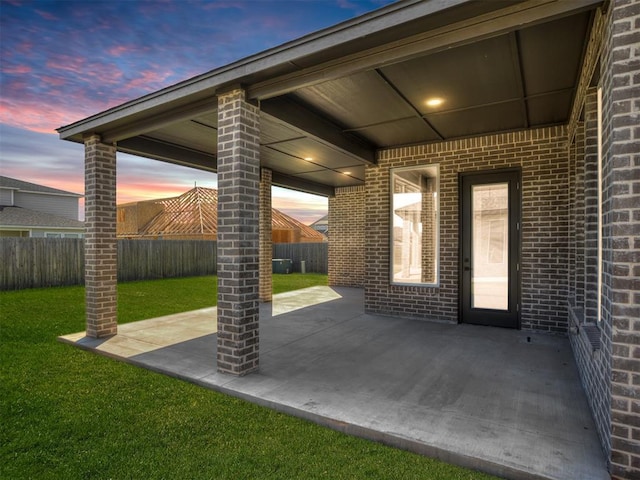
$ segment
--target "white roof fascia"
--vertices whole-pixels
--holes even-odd
[[[7,230],[15,230],[34,229],[51,231],[54,230],[70,230],[80,232],[84,232],[86,228],[82,226],[76,227],[49,226],[43,226],[21,225],[0,225],[0,229]]]
[[[36,195],[42,195],[57,196],[66,197],[81,198],[85,196],[82,194],[78,194],[70,192],[68,193],[63,193],[45,192],[35,191],[20,189],[17,188],[12,190],[19,192],[20,193],[26,193]]]

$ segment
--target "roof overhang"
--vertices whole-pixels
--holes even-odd
[[[497,0],[493,2],[461,0],[404,0],[354,19],[238,61],[58,129],[61,139],[82,142],[84,135],[98,133],[105,142],[116,142],[120,151],[212,171],[216,170],[217,93],[239,84],[261,108],[261,162],[274,171],[274,183],[327,196],[335,187],[362,184],[366,165],[375,163],[377,149],[566,122],[579,72],[592,12],[601,0]],[[417,101],[422,83],[441,89],[447,83],[469,90],[458,74],[464,66],[488,70],[474,80],[475,71],[467,75],[481,87],[476,96],[451,108],[432,113]],[[559,71],[555,85],[541,79],[539,71]],[[554,47],[553,56],[544,53],[546,37],[563,44]],[[433,78],[424,64],[442,72],[442,81]],[[359,101],[347,112],[341,105],[351,99]],[[383,103],[382,108],[366,110],[362,104]],[[486,125],[455,129],[456,124],[478,125],[480,117]],[[486,66],[476,60],[489,56]]]

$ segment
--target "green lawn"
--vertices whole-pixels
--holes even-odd
[[[0,293],[0,479],[109,479],[194,479],[198,478],[245,479],[339,478],[352,479],[487,479],[491,477],[343,434],[184,382],[103,357],[57,342],[57,336],[84,330],[83,287],[66,287]],[[119,286],[119,319],[121,323],[209,306],[215,302],[216,277],[193,278],[124,283]],[[274,275],[274,292],[326,283],[326,275]]]

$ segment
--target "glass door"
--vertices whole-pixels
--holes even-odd
[[[467,174],[461,176],[461,236],[462,244],[461,267],[461,306],[462,322],[514,328],[519,328],[519,260],[520,195],[519,191],[520,171],[499,171],[497,172]]]

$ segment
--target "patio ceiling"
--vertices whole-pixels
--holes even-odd
[[[273,170],[273,183],[329,196],[335,187],[363,184],[366,164],[374,163],[377,148],[433,142],[490,133],[568,123],[594,10],[599,3],[594,0],[545,0],[481,2],[458,0],[426,1],[407,0],[244,60],[59,129],[61,138],[81,142],[83,132],[99,132],[105,141],[117,141],[119,151],[215,171],[217,144],[217,104],[215,93],[241,84],[261,109],[261,164]],[[441,98],[442,104],[429,107],[427,100]]]

